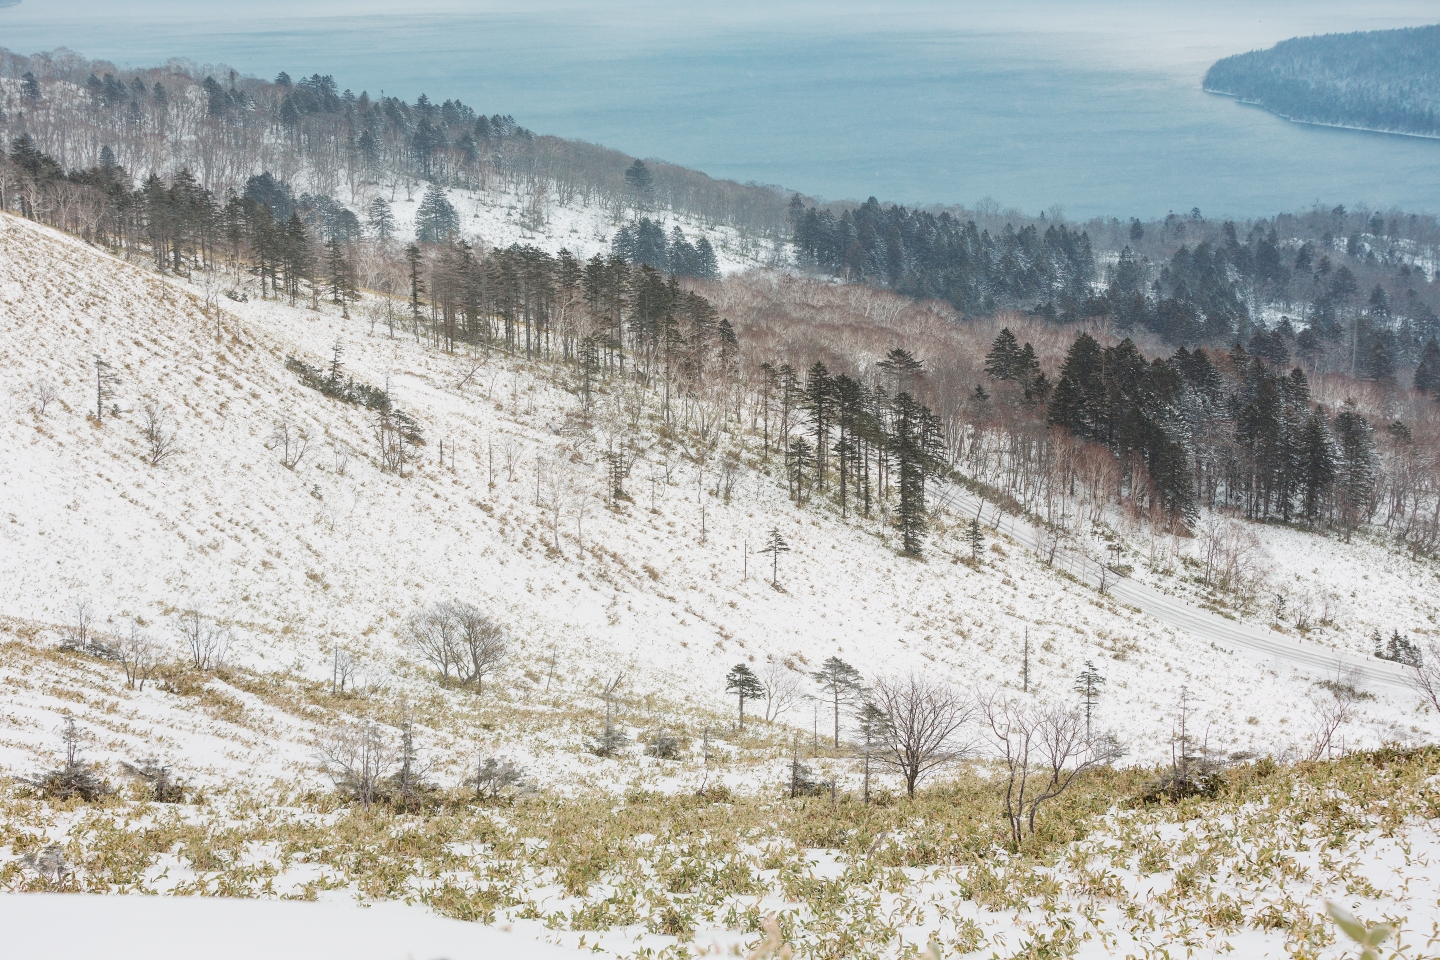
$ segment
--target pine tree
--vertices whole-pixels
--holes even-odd
[[[739,720],[738,727],[743,731],[744,719],[744,707],[747,699],[752,700],[764,699],[766,695],[763,686],[748,666],[742,663],[732,668],[726,679],[726,692],[738,695]]]
[[[811,676],[832,706],[833,714],[833,745],[837,750],[840,745],[840,717],[841,707],[858,697],[862,689],[862,677],[858,670],[839,658],[832,655],[824,661],[819,670],[812,672]]]
[[[772,557],[772,587],[778,589],[778,558],[781,553],[788,552],[792,549],[781,535],[777,527],[771,530],[766,540],[766,545],[759,551],[771,553]]]
[[[1092,739],[1092,721],[1093,713],[1099,699],[1099,688],[1106,682],[1104,677],[1100,675],[1092,661],[1086,660],[1085,668],[1079,675],[1074,686],[1075,691],[1080,694],[1085,715],[1086,731],[1086,740]]]

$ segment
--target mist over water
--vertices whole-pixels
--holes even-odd
[[[888,7],[743,3],[697,12],[649,3],[418,4],[402,16],[383,4],[259,0],[216,10],[162,0],[136,12],[86,0],[49,0],[0,10],[0,45],[26,53],[63,46],[125,66],[151,65],[177,55],[262,76],[332,73],[342,88],[441,100],[457,96],[484,113],[505,112],[536,131],[596,141],[637,155],[663,158],[720,176],[778,184],[824,197],[971,204],[984,197],[1032,212],[1062,204],[1067,216],[1151,216],[1198,207],[1208,214],[1261,215],[1320,202],[1440,212],[1440,142],[1299,126],[1200,90],[1200,78],[1212,60],[1298,34],[1413,25],[1437,18],[1424,3],[1339,4],[1217,3],[1198,11],[1179,3],[1020,2],[1006,5],[911,3]]]

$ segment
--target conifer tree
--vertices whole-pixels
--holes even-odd
[[[1424,348],[1414,373],[1412,386],[1418,392],[1440,398],[1440,345],[1432,338]]]
[[[369,203],[367,219],[372,232],[381,243],[387,243],[394,232],[395,221],[389,203],[382,197],[377,197]]]
[[[416,242],[422,244],[433,244],[444,243],[459,236],[460,224],[458,215],[442,189],[436,184],[432,183],[427,189],[424,197],[416,213]]]
[[[925,481],[927,474],[937,467],[940,446],[938,418],[909,394],[901,392],[892,403],[892,425],[889,448],[895,459],[899,475],[899,504],[896,521],[901,533],[903,553],[913,557],[920,557],[928,521],[925,500]]]
[[[862,690],[862,678],[860,672],[838,657],[832,656],[824,661],[819,670],[812,672],[811,677],[816,682],[825,698],[831,705],[833,713],[833,745],[837,750],[840,745],[840,715],[842,707],[859,697]]]
[[[1077,678],[1074,688],[1081,698],[1085,719],[1087,740],[1092,739],[1092,720],[1094,709],[1098,703],[1100,686],[1106,682],[1104,677],[1100,675],[1092,661],[1087,660],[1084,669]]]
[[[1314,521],[1318,515],[1324,494],[1334,480],[1337,472],[1336,457],[1332,439],[1324,417],[1317,409],[1308,417],[1299,437],[1299,477],[1302,490],[1302,510],[1306,521]]]
[[[726,679],[726,692],[736,694],[738,698],[738,727],[743,731],[744,719],[744,710],[746,699],[753,700],[763,699],[766,695],[763,685],[746,664],[741,663],[733,667]]]
[[[834,381],[823,363],[817,362],[809,369],[803,395],[803,403],[810,416],[814,439],[813,447],[817,490],[825,489],[825,476],[828,457],[829,439],[834,417]]]
[[[772,587],[778,588],[778,558],[781,553],[789,552],[791,548],[780,533],[777,526],[770,531],[766,541],[766,545],[759,551],[771,553],[772,557]]]
[[[413,320],[418,324],[422,317],[421,312],[421,298],[425,293],[425,286],[421,271],[422,258],[418,245],[412,243],[406,247],[406,260],[409,274],[410,296],[410,302]]]
[[[989,378],[1000,381],[1010,381],[1019,379],[1019,364],[1021,353],[1018,341],[1010,329],[1006,327],[996,336],[986,357],[985,370]]]
[[[984,536],[978,518],[972,518],[966,530],[965,539],[971,550],[971,558],[973,562],[979,563],[984,542]]]
[[[1341,411],[1335,418],[1335,433],[1339,448],[1337,479],[1341,514],[1341,523],[1348,540],[1354,530],[1369,514],[1369,502],[1375,485],[1376,452],[1372,429],[1368,421],[1359,414],[1354,400],[1347,400]]]

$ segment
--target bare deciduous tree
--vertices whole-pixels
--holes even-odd
[[[33,390],[33,394],[36,414],[45,417],[48,406],[58,400],[58,392],[52,381],[46,378],[41,378],[36,381]]]
[[[332,694],[339,694],[345,691],[347,684],[353,684],[353,680],[359,669],[359,661],[350,651],[337,647],[332,653]]]
[[[179,627],[192,667],[199,670],[218,669],[223,666],[231,644],[231,636],[229,631],[193,608],[180,614]]]
[[[801,682],[804,677],[803,673],[792,669],[782,660],[770,658],[759,673],[759,680],[765,692],[764,703],[764,719],[768,722],[775,722],[801,698]]]
[[[483,693],[484,678],[498,668],[504,661],[507,651],[507,642],[504,629],[491,617],[473,605],[466,603],[450,604],[458,629],[457,639],[461,656],[459,667],[466,682],[474,681],[477,694]]]
[[[94,609],[88,597],[80,596],[75,599],[72,605],[70,622],[67,624],[61,646],[71,650],[83,650],[89,646],[94,616]]]
[[[1411,684],[1415,691],[1440,713],[1440,643],[1432,640],[1427,645],[1423,653],[1409,666]]]
[[[1091,737],[1087,735],[1085,718],[1077,712],[1053,705],[1036,706],[1001,696],[984,701],[981,710],[988,733],[1008,776],[1005,798],[1005,812],[1013,846],[1018,848],[1024,836],[1034,834],[1038,811],[1043,804],[1061,795],[1087,770],[1110,763],[1123,754],[1114,737]]]
[[[1318,760],[1330,757],[1336,749],[1339,730],[1355,716],[1355,703],[1372,695],[1360,692],[1357,686],[1359,675],[1356,669],[1344,670],[1337,666],[1335,676],[1319,683],[1320,690],[1313,699],[1315,713],[1310,728],[1307,759]]]
[[[958,740],[960,731],[974,711],[969,700],[950,686],[915,673],[900,677],[888,677],[877,680],[870,691],[868,701],[875,709],[878,720],[876,733],[880,748],[879,761],[894,770],[905,782],[907,794],[912,797],[921,778],[938,767],[961,760],[968,755],[971,746]]]
[[[122,664],[126,673],[128,686],[142,691],[146,682],[150,679],[159,663],[161,650],[159,646],[151,636],[142,630],[137,624],[132,622],[128,636],[120,643],[119,650]]]
[[[308,448],[309,440],[307,431],[288,414],[284,413],[275,420],[268,444],[269,449],[280,451],[282,466],[293,471],[302,459]]]
[[[387,777],[395,762],[395,749],[381,727],[372,722],[344,724],[325,732],[319,740],[316,756],[339,792],[367,808],[377,799],[382,781]]]
[[[152,466],[160,466],[175,457],[180,451],[172,414],[168,407],[153,401],[145,405],[142,415],[142,434],[145,445],[144,460]]]
[[[453,610],[448,603],[436,603],[414,612],[408,617],[404,630],[406,642],[422,659],[440,671],[442,682],[448,681],[452,670],[458,665],[461,655],[458,642],[460,627]]]

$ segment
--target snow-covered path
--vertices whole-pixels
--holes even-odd
[[[1405,667],[1371,657],[1362,657],[1319,644],[1309,645],[1266,628],[1222,617],[1145,584],[1105,570],[1104,589],[1117,600],[1139,610],[1161,622],[1210,643],[1232,648],[1260,662],[1281,662],[1317,679],[1334,678],[1337,672],[1355,677],[1362,685],[1394,693],[1410,692],[1412,687]],[[940,496],[952,510],[979,518],[981,522],[1008,535],[1031,551],[1039,552],[1039,538],[1033,525],[960,487],[950,486]],[[1100,588],[1103,576],[1099,563],[1074,550],[1057,549],[1053,563],[1084,582]]]

